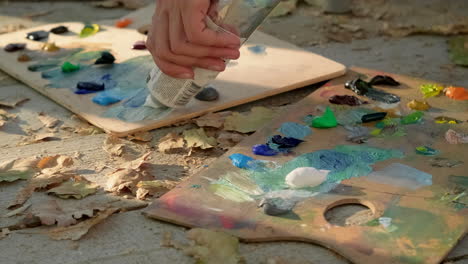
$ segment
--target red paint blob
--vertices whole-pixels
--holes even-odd
[[[462,87],[456,87],[450,86],[452,87],[448,87],[445,94],[448,97],[455,100],[468,100],[468,90]]]
[[[120,28],[124,28],[128,26],[133,23],[133,20],[128,18],[126,18],[118,20],[115,24],[116,27]]]

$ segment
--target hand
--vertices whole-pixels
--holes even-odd
[[[157,0],[157,8],[152,20],[152,28],[148,34],[147,47],[153,57],[156,64],[162,72],[172,77],[184,79],[193,79],[194,74],[193,67],[197,67],[217,71],[224,71],[225,65],[223,58],[228,59],[237,59],[240,55],[239,49],[240,45],[240,40],[236,35],[223,32],[216,32],[206,27],[205,19],[210,7],[210,0]]]

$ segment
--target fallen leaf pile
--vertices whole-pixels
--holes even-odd
[[[120,159],[124,161],[128,161],[133,160],[142,155],[142,153],[146,152],[144,145],[134,143],[130,141],[118,138],[114,136],[108,136],[103,143],[103,151],[107,152],[112,159]]]
[[[38,114],[38,119],[43,123],[44,127],[49,128],[53,128],[57,126],[60,122],[59,120],[42,112]]]
[[[195,120],[196,124],[200,127],[207,127],[222,128],[224,124],[225,120],[228,116],[232,115],[232,111],[224,111],[226,112],[210,113],[200,117]]]
[[[172,132],[160,139],[158,146],[159,151],[166,153],[168,153],[172,151],[183,149],[185,145],[184,138],[175,133],[172,133]]]
[[[150,159],[152,153],[150,152],[137,159],[129,162],[124,163],[121,167],[117,169],[108,175],[108,179],[105,186],[105,191],[112,192],[118,194],[125,193],[130,191],[132,194],[136,195],[137,189],[138,189],[137,184],[142,181],[150,181],[154,179],[154,177],[147,169],[148,165],[146,161]]]
[[[13,159],[0,164],[0,182],[11,182],[22,179],[26,180],[31,178],[35,174],[36,174],[38,170],[37,165],[40,160],[37,156],[24,159]]]
[[[217,144],[217,142],[215,138],[207,136],[207,135],[202,127],[198,129],[193,129],[184,131],[183,134],[185,140],[188,148],[194,148],[207,149],[215,147]]]
[[[275,114],[273,110],[263,107],[253,107],[250,113],[247,114],[243,114],[235,112],[230,116],[226,118],[224,125],[224,129],[230,131],[236,131],[242,133],[249,133],[254,132],[261,128],[270,122],[274,118]]]
[[[196,263],[212,264],[216,264],[220,263],[231,264],[244,263],[244,259],[239,253],[239,241],[237,238],[225,233],[206,229],[194,228],[187,232],[187,238],[193,242],[189,246],[172,240],[171,233],[166,233],[161,246],[172,247],[182,250],[186,254],[193,257],[199,261]]]
[[[36,159],[32,158],[14,161],[11,170],[27,171],[30,179],[28,181],[25,187],[21,188],[18,192],[14,201],[10,204],[9,208],[15,207],[24,204],[36,190],[43,189],[56,185],[65,181],[74,176],[74,174],[64,169],[73,165],[73,161],[71,157],[65,156],[57,155],[41,158],[43,159]]]
[[[9,121],[10,121],[16,118],[16,115],[9,113],[6,111],[2,109],[0,109],[0,128],[4,126],[8,120]]]

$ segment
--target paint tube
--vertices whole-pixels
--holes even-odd
[[[230,34],[234,34],[241,39],[241,46],[245,42],[268,15],[281,0],[216,0],[211,2],[211,6],[205,21],[208,27],[213,30],[220,32],[225,32]],[[151,72],[147,81],[147,85],[150,93],[146,100],[145,106],[156,107],[154,108],[166,107],[179,108],[185,105],[211,81],[216,78],[219,72],[198,68],[194,68],[194,80],[179,79],[168,76],[155,67]]]

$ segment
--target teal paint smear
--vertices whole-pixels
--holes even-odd
[[[320,170],[330,170],[326,182],[310,191],[315,191],[320,190],[325,191],[345,179],[349,179],[355,177],[365,176],[372,172],[371,165],[377,162],[393,158],[403,158],[403,153],[397,150],[393,150],[383,149],[365,146],[351,146],[346,145],[338,146],[332,150],[321,150],[314,152],[301,155],[279,167],[265,172],[251,172],[251,177],[263,191],[267,192],[271,191],[280,190],[287,188],[285,181],[285,176],[295,169],[301,167],[313,167]]]
[[[373,172],[367,176],[369,180],[380,183],[385,184],[397,186],[415,190],[422,187],[432,185],[432,175],[409,166],[402,164],[394,163],[381,170]]]
[[[278,132],[282,133],[284,136],[299,139],[303,139],[311,134],[312,132],[311,128],[307,126],[292,122],[286,122],[281,125],[281,126],[278,130]]]

